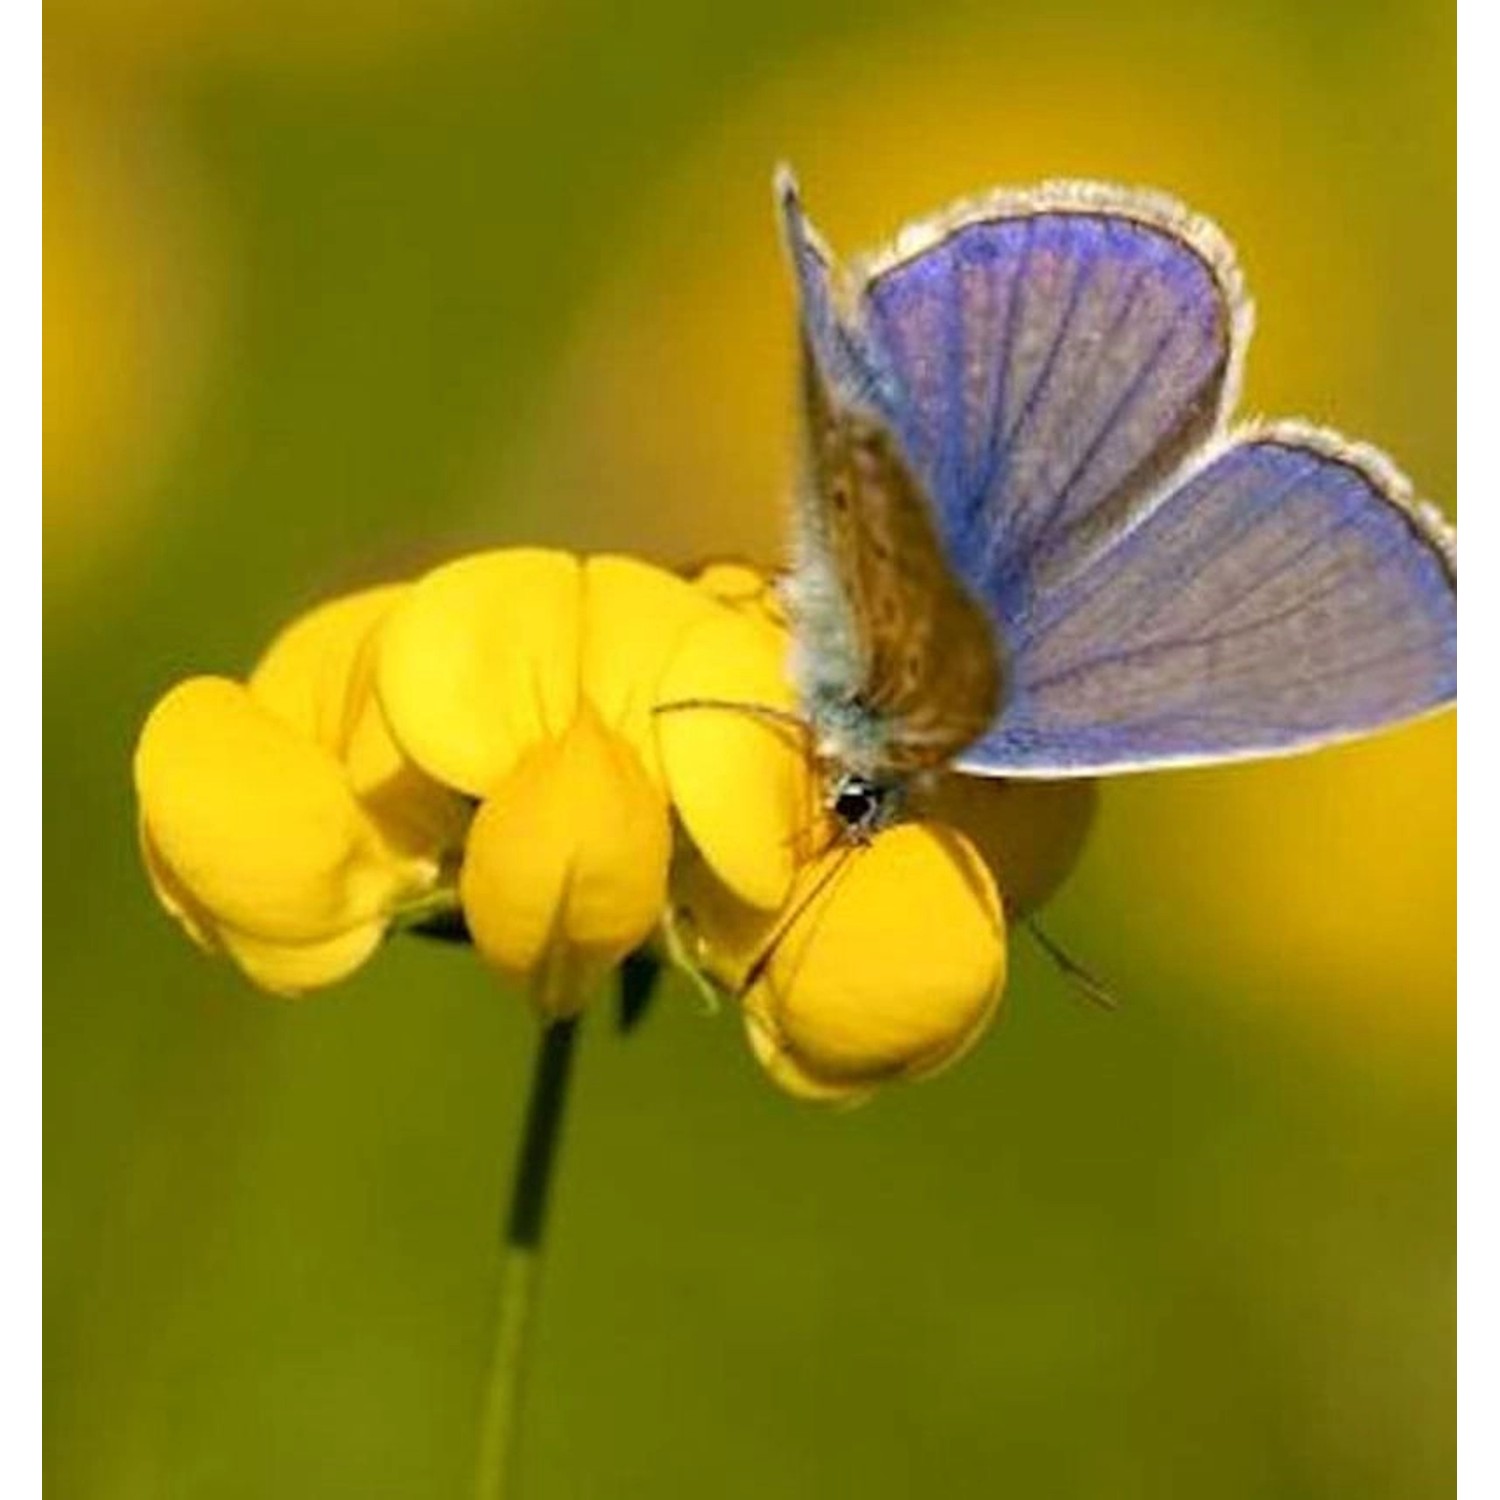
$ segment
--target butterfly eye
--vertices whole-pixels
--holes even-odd
[[[886,807],[887,788],[878,785],[859,775],[849,773],[835,787],[831,803],[831,810],[847,832],[857,835],[868,835],[880,823]]]
[[[868,790],[862,786],[847,787],[836,796],[834,803],[834,811],[841,821],[848,823],[858,823],[868,814],[871,798]]]

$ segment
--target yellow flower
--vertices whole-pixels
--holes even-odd
[[[984,863],[963,835],[938,823],[912,821],[887,830],[865,845],[842,845],[803,865],[781,910],[766,911],[737,900],[696,850],[684,851],[674,873],[675,936],[684,956],[716,983],[740,995],[750,1045],[772,1079],[788,1092],[807,1099],[854,1103],[884,1082],[929,1076],[960,1056],[981,1034],[999,1002],[1006,971],[1006,942],[998,894]]]
[[[788,630],[772,589],[751,568],[711,568],[695,584],[631,559],[515,548],[461,558],[410,584],[369,591],[314,610],[279,637],[246,684],[200,677],[175,687],[149,716],[135,757],[143,851],[158,897],[201,944],[226,950],[265,988],[292,993],[342,977],[364,960],[394,922],[461,910],[476,950],[496,969],[526,979],[544,1018],[575,1013],[595,980],[658,933],[672,896],[672,936],[693,967],[740,996],[753,1050],[781,1086],[808,1097],[852,1099],[891,1079],[926,1076],[977,1039],[998,1003],[1006,968],[1005,917],[1042,901],[1075,857],[1088,817],[1087,789],[986,785],[952,777],[932,789],[925,815],[857,846],[838,837],[787,678]]]
[[[480,954],[504,972],[527,977],[544,1015],[568,1014],[581,1006],[591,981],[649,938],[664,914],[671,841],[668,788],[656,747],[652,713],[657,682],[689,626],[723,610],[702,592],[663,570],[621,557],[578,558],[555,550],[512,549],[474,555],[439,568],[418,582],[390,618],[380,646],[379,691],[392,732],[410,758],[433,778],[480,801],[464,858],[460,892],[469,929]]]
[[[258,985],[274,993],[294,994],[344,978],[370,955],[397,914],[425,900],[444,883],[469,814],[462,800],[433,783],[400,754],[390,737],[372,692],[373,654],[384,619],[405,590],[391,585],[336,600],[299,619],[275,641],[246,684],[217,677],[195,677],[176,686],[154,708],[140,734],[134,766],[144,864],[158,897],[199,944],[228,953]]]
[[[688,633],[658,687],[661,705],[686,704],[659,714],[658,740],[671,791],[691,847],[680,852],[674,872],[674,932],[683,957],[716,983],[741,995],[751,1046],[774,1080],[795,1095],[853,1101],[887,1080],[927,1076],[957,1058],[979,1037],[996,1010],[1006,971],[1005,915],[1020,916],[1046,900],[1077,857],[1092,811],[1092,788],[1084,784],[999,783],[948,775],[927,792],[919,818],[886,830],[864,845],[842,843],[826,812],[806,730],[792,722],[796,704],[785,673],[789,641],[777,600],[754,570],[718,564],[698,577],[699,586],[730,609],[703,619]],[[708,706],[717,702],[758,706],[760,713]]]

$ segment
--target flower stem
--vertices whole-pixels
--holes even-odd
[[[527,1353],[527,1340],[543,1245],[549,1190],[554,1172],[579,1020],[568,1017],[545,1026],[538,1044],[523,1135],[517,1153],[500,1270],[498,1306],[490,1370],[481,1417],[475,1500],[503,1500],[512,1490]]]

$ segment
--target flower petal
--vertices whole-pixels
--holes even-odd
[[[367,656],[369,640],[410,586],[392,583],[331,600],[302,615],[278,634],[252,671],[248,685],[252,696],[299,731],[341,759],[356,717],[369,692]]]
[[[143,818],[138,817],[138,842],[143,864],[153,892],[161,905],[181,926],[195,944],[211,954],[220,950],[220,944],[215,934],[213,919],[193,898],[191,894],[175,876],[156,848]]]
[[[344,762],[351,788],[395,854],[428,860],[435,867],[446,851],[459,845],[471,811],[463,798],[426,775],[401,752],[391,735],[375,693],[375,675],[383,625],[394,607],[409,593],[410,585],[393,583],[330,601],[305,615],[281,632],[250,675],[250,695]]]
[[[193,941],[209,953],[227,952],[258,987],[275,994],[293,995],[346,978],[368,958],[385,934],[386,922],[382,916],[322,942],[307,944],[270,943],[216,925],[211,915],[198,905],[161,858],[143,821],[139,828],[142,856],[150,882],[162,906],[179,921]]]
[[[226,927],[219,932],[226,950],[244,972],[260,988],[277,995],[295,997],[311,989],[325,987],[349,976],[373,955],[385,935],[386,921],[381,917],[324,940],[305,944],[277,943],[246,936]]]
[[[404,751],[435,779],[478,798],[488,793],[538,741],[561,734],[573,719],[579,700],[582,570],[571,554],[537,549],[508,549],[472,555],[434,570],[417,582],[385,623],[379,654],[378,693],[393,735]]]
[[[426,774],[403,754],[390,732],[378,700],[371,694],[366,698],[352,730],[345,753],[345,768],[350,787],[395,856],[425,861],[435,876],[446,859],[460,850],[474,809],[467,799]]]
[[[661,779],[652,711],[659,681],[689,628],[719,612],[715,603],[692,585],[665,570],[625,557],[600,555],[584,561],[582,688],[606,726],[628,739],[652,776]]]
[[[780,910],[769,910],[746,903],[718,878],[699,850],[687,840],[680,840],[673,856],[670,874],[670,905],[668,935],[674,959],[724,991],[736,992],[766,948],[783,916]]]
[[[984,857],[1002,893],[1007,911],[1013,918],[1039,909],[1066,879],[1081,854],[1095,814],[1097,798],[1094,782],[1081,780],[1056,781],[1004,780],[952,774],[942,777],[924,805],[924,813],[962,829]]]
[[[135,756],[135,782],[150,849],[196,908],[244,934],[280,942],[319,942],[376,917],[421,883],[412,870],[389,857],[332,757],[257,704],[241,684],[204,676],[181,683],[156,705],[143,729]]]
[[[964,837],[939,824],[909,823],[888,830],[867,846],[838,849],[803,872],[788,902],[794,917],[744,1001],[752,1045],[777,1081],[799,1093],[854,1098],[886,1080],[926,1076],[956,1059],[980,1035],[998,1003],[1006,971],[1006,948],[998,894],[981,858]]]
[[[707,618],[688,632],[658,688],[657,739],[673,803],[688,833],[715,872],[740,899],[767,910],[780,908],[799,862],[827,843],[828,834],[804,729],[771,716],[795,714],[796,700],[785,671],[788,643],[784,633],[748,614],[721,612]]]
[[[666,803],[628,742],[605,729],[591,708],[584,706],[564,735],[529,749],[481,806],[471,830],[459,887],[470,931],[480,954],[503,971],[536,976],[560,950],[580,956],[596,969],[615,964],[647,937],[663,915],[671,834]],[[575,994],[565,1004],[582,1002]]]

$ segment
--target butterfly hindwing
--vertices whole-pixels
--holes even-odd
[[[992,730],[960,759],[961,770],[1002,775],[1087,774],[1290,752],[1353,736],[1430,711],[1456,695],[1456,575],[1451,536],[1432,508],[1415,504],[1403,479],[1377,454],[1301,424],[1282,423],[1224,442],[1062,588],[1044,596],[1014,641],[1007,704]]]

